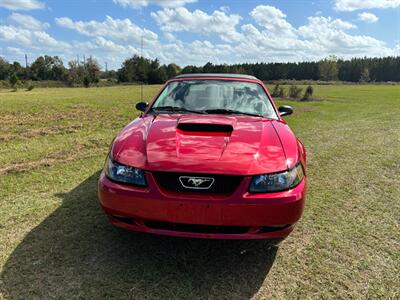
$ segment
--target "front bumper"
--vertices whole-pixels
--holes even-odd
[[[144,188],[120,184],[110,181],[102,172],[99,182],[99,197],[101,206],[108,216],[112,224],[126,229],[150,233],[183,237],[229,239],[244,239],[283,238],[290,234],[295,224],[300,218],[304,209],[306,178],[297,186],[291,190],[281,192],[264,194],[251,194],[247,192],[251,177],[245,177],[234,193],[228,196],[170,192],[160,189],[151,173],[146,172],[148,187]]]

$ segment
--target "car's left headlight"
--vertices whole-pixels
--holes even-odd
[[[114,161],[108,156],[105,168],[105,173],[107,177],[116,182],[125,183],[140,186],[146,186],[145,174],[143,170],[133,167],[121,164]]]
[[[304,176],[303,168],[300,162],[299,162],[290,170],[279,173],[258,175],[253,177],[249,188],[249,192],[256,193],[276,192],[281,191],[287,190],[296,186],[300,183]]]

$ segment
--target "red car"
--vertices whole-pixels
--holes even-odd
[[[140,102],[135,107],[144,113],[126,126],[114,140],[99,182],[99,195],[100,203],[112,224],[126,229],[150,233],[183,237],[233,239],[283,238],[290,234],[303,212],[306,190],[306,156],[304,146],[281,117],[294,111],[288,106],[276,107],[264,84],[254,76],[227,74],[185,74],[168,81],[150,104]]]

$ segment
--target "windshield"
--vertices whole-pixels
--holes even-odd
[[[259,84],[255,83],[238,81],[212,80],[186,80],[182,81],[173,81],[169,83],[156,100],[152,108],[153,111],[161,112],[164,107],[167,111],[190,112],[222,113],[231,114],[241,113],[265,117],[267,118],[278,119],[275,111],[263,88]]]

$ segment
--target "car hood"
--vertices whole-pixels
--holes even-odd
[[[288,162],[298,159],[296,157],[288,158],[278,133],[280,129],[287,139],[292,139],[289,146],[293,148],[294,137],[287,125],[283,122],[248,116],[198,115],[180,114],[159,114],[138,118],[124,128],[114,141],[112,149],[112,157],[120,163],[152,171],[163,171],[244,175],[250,175],[283,171],[289,167]],[[292,151],[293,155],[297,155],[297,151]]]

